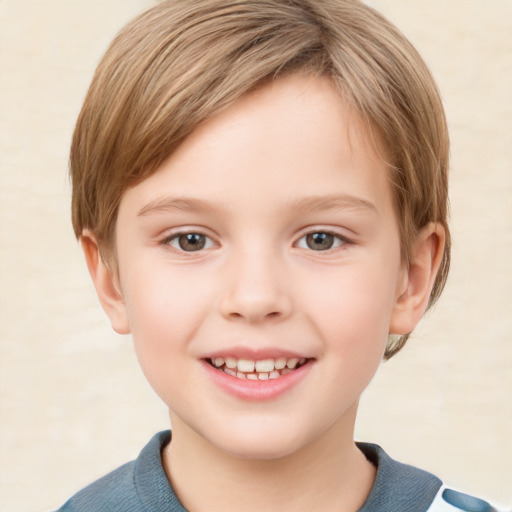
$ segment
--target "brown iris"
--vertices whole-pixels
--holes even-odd
[[[185,251],[191,252],[200,250],[204,248],[206,244],[206,237],[198,233],[188,233],[184,234],[180,234],[178,237],[178,243],[180,248]]]
[[[327,250],[332,248],[334,243],[334,235],[328,233],[320,232],[311,233],[306,236],[306,243],[309,249],[318,251],[322,251]]]

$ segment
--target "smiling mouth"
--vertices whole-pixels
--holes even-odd
[[[277,379],[298,369],[310,360],[306,358],[282,358],[257,360],[239,359],[232,357],[218,357],[207,359],[207,362],[216,369],[238,379],[259,380],[264,380]]]

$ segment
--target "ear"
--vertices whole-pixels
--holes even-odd
[[[403,273],[397,294],[397,298],[392,313],[389,332],[393,334],[403,335],[411,332],[416,326],[422,317],[427,307],[431,292],[443,255],[445,240],[445,230],[440,224],[430,223],[421,230],[417,238],[409,267],[403,269]]]
[[[98,297],[103,308],[110,320],[113,329],[120,334],[128,334],[130,330],[125,303],[119,288],[117,277],[112,270],[108,268],[102,257],[97,241],[93,234],[88,230],[84,230],[80,238],[80,242],[83,249],[89,272],[93,281]]]

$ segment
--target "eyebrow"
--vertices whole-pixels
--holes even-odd
[[[213,207],[209,202],[198,199],[186,198],[162,197],[164,198],[157,198],[146,205],[138,212],[137,216],[143,216],[160,213],[176,210],[188,212],[196,212],[214,209]]]
[[[340,195],[336,194],[331,195],[321,196],[314,196],[302,198],[292,203],[291,207],[296,210],[301,211],[321,211],[343,209],[361,209],[368,210],[378,215],[379,212],[376,206],[370,201],[361,197],[347,194]]]
[[[288,205],[292,210],[299,211],[322,211],[342,209],[363,209],[371,211],[378,214],[378,210],[373,203],[361,197],[345,194],[341,195],[322,195],[305,197],[292,202]],[[215,209],[215,205],[207,201],[195,198],[177,197],[164,197],[153,200],[139,210],[137,216],[145,216],[172,211],[199,212],[210,211]]]

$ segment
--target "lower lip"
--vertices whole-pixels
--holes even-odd
[[[245,400],[258,401],[272,400],[285,393],[304,379],[313,364],[313,360],[309,360],[308,362],[291,372],[274,379],[262,380],[239,379],[228,374],[220,370],[215,369],[212,365],[203,360],[203,365],[214,383],[224,391],[234,396]]]

